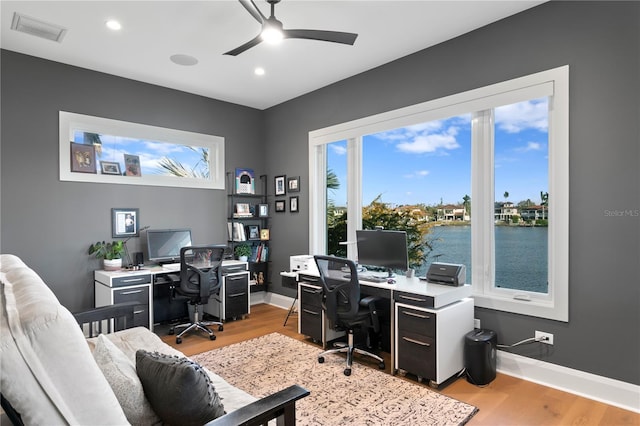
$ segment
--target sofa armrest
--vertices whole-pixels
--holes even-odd
[[[241,408],[216,419],[206,424],[206,426],[257,425],[266,425],[269,420],[273,419],[277,419],[277,424],[285,426],[295,425],[295,402],[300,399],[309,395],[310,392],[298,385],[293,385],[289,387],[258,400]]]
[[[119,329],[125,329],[134,327],[134,308],[139,302],[126,302],[117,304],[104,306],[81,312],[75,313],[73,315],[80,327],[84,331],[84,326],[88,326],[88,337],[95,337],[101,333],[113,333],[116,323]],[[103,326],[106,326],[106,331],[103,330]]]

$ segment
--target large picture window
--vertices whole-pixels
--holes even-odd
[[[425,230],[420,255],[412,264],[422,276],[433,260],[467,265],[467,282],[471,283],[477,306],[560,320],[568,322],[568,66],[555,69],[324,129],[310,132],[311,211],[310,252],[345,255],[357,260],[354,231],[379,224],[371,222],[371,212],[381,208],[398,215],[411,213],[410,222],[418,222]]]

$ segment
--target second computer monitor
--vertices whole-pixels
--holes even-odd
[[[389,277],[393,276],[393,271],[398,270],[404,272],[408,269],[408,257],[407,236],[405,231],[381,230],[356,230],[357,241],[358,261],[359,265],[369,266],[383,268],[387,271]]]

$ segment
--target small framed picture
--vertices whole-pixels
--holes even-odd
[[[135,208],[112,208],[112,237],[116,238],[135,237],[139,236],[139,209]]]
[[[267,204],[259,204],[258,207],[258,217],[268,217],[269,215],[269,205]]]
[[[248,203],[237,203],[236,205],[236,209],[235,213],[239,215],[246,216],[252,215],[251,214],[250,207]]]
[[[298,176],[296,177],[291,177],[287,179],[287,184],[288,192],[299,192],[300,190],[300,177]]]
[[[279,176],[275,176],[274,180],[275,186],[274,194],[277,196],[280,195],[285,195],[286,193],[286,187],[285,185],[286,177],[285,175],[281,175]]]
[[[247,228],[247,236],[249,240],[256,240],[260,238],[260,229],[258,225],[248,225]]]
[[[278,212],[285,212],[286,210],[286,204],[285,200],[276,200],[275,203],[275,211]]]
[[[104,161],[100,161],[101,171],[102,174],[107,175],[121,175],[122,173],[120,168],[120,164],[117,162]]]
[[[125,168],[125,176],[133,176],[137,177],[142,176],[139,156],[137,155],[124,154]]]
[[[96,174],[97,173],[95,157],[95,146],[92,144],[82,144],[71,142],[71,172],[88,173]]]
[[[299,198],[298,196],[293,196],[289,198],[289,208],[290,212],[295,212],[295,213],[299,212],[299,208],[298,204]]]
[[[268,241],[270,237],[270,234],[269,229],[261,229],[260,232],[260,240],[264,241]]]

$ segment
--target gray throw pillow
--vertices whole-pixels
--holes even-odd
[[[223,405],[206,371],[198,364],[186,358],[138,350],[136,354],[136,370],[144,389],[146,397],[155,412],[165,424],[176,425],[201,425],[225,414]]]

